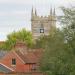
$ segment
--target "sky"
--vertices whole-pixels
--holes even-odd
[[[31,30],[31,10],[33,6],[34,10],[36,7],[37,13],[39,16],[45,16],[49,15],[50,11],[50,8],[53,7],[54,8],[55,6],[56,11],[56,15],[61,15],[62,13],[62,12],[59,7],[62,6],[68,7],[73,6],[75,5],[75,0],[0,0],[0,40],[6,40],[7,39],[6,36],[10,33],[14,31],[17,31],[23,28],[26,28],[27,30]]]

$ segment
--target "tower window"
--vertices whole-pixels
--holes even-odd
[[[14,57],[12,60],[12,65],[16,65],[16,59]]]
[[[42,23],[41,22],[40,29],[40,33],[44,33],[44,27]]]
[[[40,29],[40,33],[44,33],[44,29]]]

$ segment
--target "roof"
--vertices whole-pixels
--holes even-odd
[[[5,51],[0,50],[0,59],[5,56],[5,55],[9,52]]]
[[[11,70],[4,66],[5,65],[0,64],[0,72],[7,73],[12,72],[12,70]]]
[[[14,51],[24,62],[25,63],[38,63],[40,58],[41,58],[41,56],[43,52],[43,50],[41,49],[31,49],[27,48],[25,44],[23,43],[25,42],[17,42],[15,46],[16,50]],[[7,52],[8,53],[9,52],[1,51],[0,54],[1,57],[5,56]],[[9,53],[9,55],[11,51],[12,52],[11,50]]]
[[[16,51],[17,55],[26,63],[38,63],[40,58],[41,58],[42,53],[43,51],[42,52],[39,48],[39,50],[31,51],[25,54],[23,54],[19,51]]]

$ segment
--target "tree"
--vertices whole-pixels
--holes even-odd
[[[64,26],[65,25],[63,32],[64,31],[65,38],[67,41],[69,45],[72,49],[74,52],[75,54],[75,7],[68,8],[62,7],[61,7],[63,11],[64,15],[65,16],[61,17],[61,22],[63,25]]]
[[[74,27],[73,25],[75,25],[74,20],[75,20],[74,15],[75,15],[74,11],[70,11],[72,10],[68,8],[62,8],[63,12],[64,12],[64,16],[62,17],[61,21],[64,27],[62,30],[63,31],[57,30],[53,32],[53,33],[48,36],[49,37],[45,39],[46,41],[45,48],[44,46],[45,51],[42,58],[40,62],[40,70],[46,72],[50,75],[75,75],[75,56],[74,52],[75,48],[74,45],[75,47],[75,42],[74,38],[75,40]]]
[[[43,71],[48,73],[52,75],[70,75],[70,73],[73,73],[75,69],[74,70],[75,66],[75,62],[74,64],[75,60],[75,54],[74,56],[73,52],[68,45],[64,40],[64,36],[63,32],[59,31],[56,31],[54,35],[49,35],[49,37],[48,37],[46,42],[47,42],[45,46],[45,51],[43,56],[41,60],[40,67],[41,65],[40,69]]]
[[[36,39],[34,45],[33,43],[33,48],[40,49],[38,48],[43,48],[44,49],[46,42],[47,36],[40,36],[39,39]]]
[[[17,41],[21,41],[25,42],[25,45],[26,43],[28,47],[31,47],[33,43],[32,36],[31,32],[25,30],[25,29],[21,29],[23,30],[20,30],[16,32],[15,31],[10,34],[7,35],[7,39],[4,46],[6,50],[11,50],[11,48],[15,45]]]

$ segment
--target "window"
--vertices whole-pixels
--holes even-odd
[[[40,33],[44,33],[44,27],[42,23],[41,22],[40,29]]]
[[[40,29],[40,33],[44,33],[44,29]]]
[[[32,69],[30,70],[35,71],[36,69],[36,65],[34,63],[32,66]]]
[[[12,65],[16,65],[16,59],[14,57],[12,60]]]

